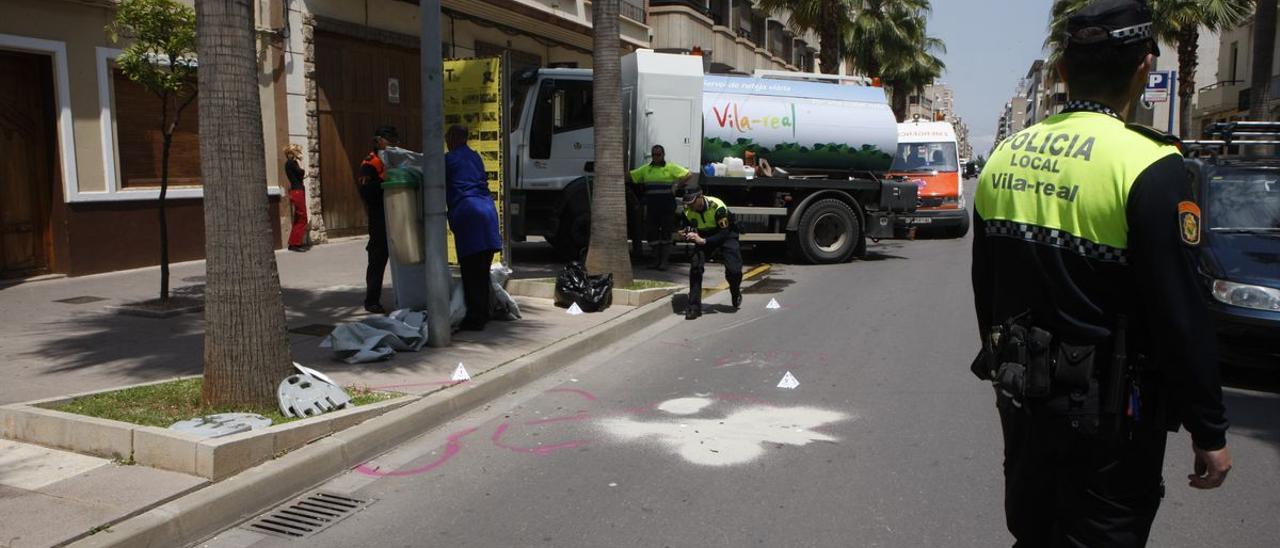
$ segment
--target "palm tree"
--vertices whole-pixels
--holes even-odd
[[[1195,93],[1195,75],[1198,64],[1197,44],[1201,30],[1209,32],[1218,32],[1237,26],[1249,16],[1254,0],[1152,0],[1150,4],[1153,12],[1154,26],[1160,41],[1175,44],[1178,55],[1179,67],[1178,76],[1179,118],[1182,137],[1186,137],[1191,131],[1191,100]],[[1054,52],[1050,61],[1055,61],[1062,50],[1067,18],[1089,3],[1084,0],[1059,0],[1054,4],[1051,14],[1050,35],[1045,44]]]
[[[586,265],[591,274],[612,273],[615,286],[631,285],[633,278],[627,245],[626,200],[623,162],[625,158],[622,110],[619,23],[620,0],[595,0],[592,5],[593,15],[593,88],[595,156],[590,239]]]
[[[926,0],[858,0],[845,41],[845,55],[860,74],[871,78],[881,77],[883,67],[896,55],[909,54],[918,47],[914,42],[916,38],[913,34],[915,20],[927,17],[931,11],[930,1]]]
[[[1273,64],[1273,60],[1277,19],[1277,0],[1258,0],[1254,24],[1252,47],[1250,114],[1249,118],[1253,120],[1268,120],[1268,101],[1271,93],[1270,86],[1272,76],[1270,68]]]
[[[253,3],[243,0],[196,0],[201,166],[203,184],[207,279],[205,317],[203,402],[208,406],[243,405],[274,405],[276,385],[292,371],[278,272],[270,238],[270,221],[266,206],[266,173],[258,82]]]
[[[757,8],[766,13],[775,14],[790,13],[789,26],[797,33],[812,31],[818,34],[820,43],[819,60],[821,73],[836,74],[839,70],[841,39],[849,30],[851,23],[851,14],[860,0],[760,0],[757,4]]]
[[[905,121],[908,95],[922,91],[924,86],[929,85],[945,71],[945,64],[933,52],[946,53],[945,44],[939,39],[927,35],[927,23],[922,15],[899,21],[910,40],[905,47],[886,59],[887,63],[882,68],[881,80],[892,88],[891,106],[899,122]]]

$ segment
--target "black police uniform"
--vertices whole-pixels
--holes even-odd
[[[367,155],[360,165],[358,177],[364,182],[357,188],[367,213],[369,241],[366,246],[367,255],[365,307],[371,311],[381,311],[380,303],[385,270],[389,260],[389,255],[385,217],[385,210],[382,187],[384,167],[375,150]]]
[[[1066,110],[1003,141],[991,155],[975,195],[972,282],[984,352],[974,364],[975,375],[995,379],[1004,440],[1006,521],[1019,546],[1143,546],[1163,494],[1162,468],[1167,431],[1185,425],[1199,449],[1216,450],[1225,446],[1225,421],[1214,341],[1187,250],[1199,242],[1198,210],[1191,201],[1187,176],[1174,139],[1153,130],[1125,125],[1109,107],[1076,100]],[[1075,23],[1128,31],[1151,16],[1129,0],[1102,0],[1083,10]],[[1031,342],[1040,335],[1048,345]]]
[[[706,242],[701,245],[694,245],[691,258],[689,302],[686,314],[686,319],[693,319],[701,315],[701,304],[702,282],[705,262],[712,254],[719,252],[725,267],[725,274],[730,290],[733,304],[735,308],[741,303],[742,260],[739,239],[739,229],[729,208],[718,198],[702,195],[705,201],[706,207],[701,213],[686,205],[681,224],[687,229],[696,231]],[[686,202],[690,202],[699,195],[694,191],[686,197]]]

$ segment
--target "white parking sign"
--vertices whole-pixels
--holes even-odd
[[[1148,76],[1148,80],[1144,90],[1143,100],[1150,103],[1165,102],[1169,100],[1171,89],[1171,80],[1169,71],[1151,71]]]

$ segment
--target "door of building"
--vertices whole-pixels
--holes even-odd
[[[0,113],[0,277],[18,277],[48,272],[51,266],[52,248],[50,217],[52,193],[55,184],[60,184],[57,165],[51,60],[49,56],[19,52],[0,51]]]
[[[320,159],[321,204],[328,237],[338,237],[366,233],[368,224],[355,181],[359,164],[371,150],[373,132],[382,125],[396,126],[403,147],[417,151],[422,150],[420,64],[418,51],[318,31],[315,39]]]

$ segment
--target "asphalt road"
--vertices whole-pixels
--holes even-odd
[[[724,294],[706,302],[717,311],[691,323],[674,316],[589,359],[452,422],[320,487],[371,501],[368,507],[304,541],[270,537],[233,527],[206,544],[219,547],[322,546],[998,546],[1012,543],[1003,525],[1000,436],[990,388],[967,372],[977,342],[970,301],[968,241],[935,240],[876,244],[869,259],[833,266],[781,266],[748,293],[742,310],[729,314]],[[1229,413],[1236,425],[1230,440],[1237,464],[1224,489],[1198,493],[1185,485],[1192,459],[1186,434],[1171,436],[1165,473],[1169,491],[1157,520],[1151,546],[1273,546],[1280,529],[1280,397],[1273,393],[1228,389]],[[777,387],[788,371],[799,384],[791,390]],[[765,308],[775,298],[782,308]]]

